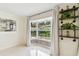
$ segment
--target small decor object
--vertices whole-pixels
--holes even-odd
[[[62,36],[61,39],[62,40],[63,40]]]
[[[74,9],[76,6],[73,6]]]
[[[73,22],[76,22],[74,19]]]
[[[67,9],[69,9],[69,6],[67,4]]]
[[[60,22],[63,23],[63,21]]]
[[[73,42],[77,41],[75,40],[74,38]]]
[[[67,37],[69,37],[69,31],[67,31]]]

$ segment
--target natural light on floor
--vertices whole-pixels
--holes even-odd
[[[31,55],[34,56],[49,56],[49,55],[39,50],[31,50]]]

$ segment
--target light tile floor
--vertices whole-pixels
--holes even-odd
[[[15,47],[9,48],[2,51],[0,51],[0,56],[49,56],[50,54],[49,55],[49,50],[47,49],[35,46],[30,47],[22,46],[17,46]]]

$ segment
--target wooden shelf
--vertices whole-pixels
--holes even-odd
[[[74,30],[74,29],[61,29],[64,30]],[[79,30],[79,29],[75,29],[76,30]],[[61,30],[60,28],[59,30]]]
[[[60,37],[70,38],[75,38],[71,36],[63,36],[59,35],[59,37]],[[75,37],[77,39],[79,39],[79,37]]]
[[[59,20],[63,20],[75,18],[79,18],[79,16],[71,16],[73,17],[65,18],[59,18]]]
[[[65,10],[59,12],[62,13],[69,11],[78,10],[79,7],[75,7],[76,8],[74,8],[69,9]]]

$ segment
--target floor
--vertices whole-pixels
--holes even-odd
[[[24,46],[18,46],[10,48],[9,48],[5,50],[1,51],[0,52],[0,56],[49,56],[50,54],[49,55],[49,50],[41,47],[35,46],[28,47]]]

